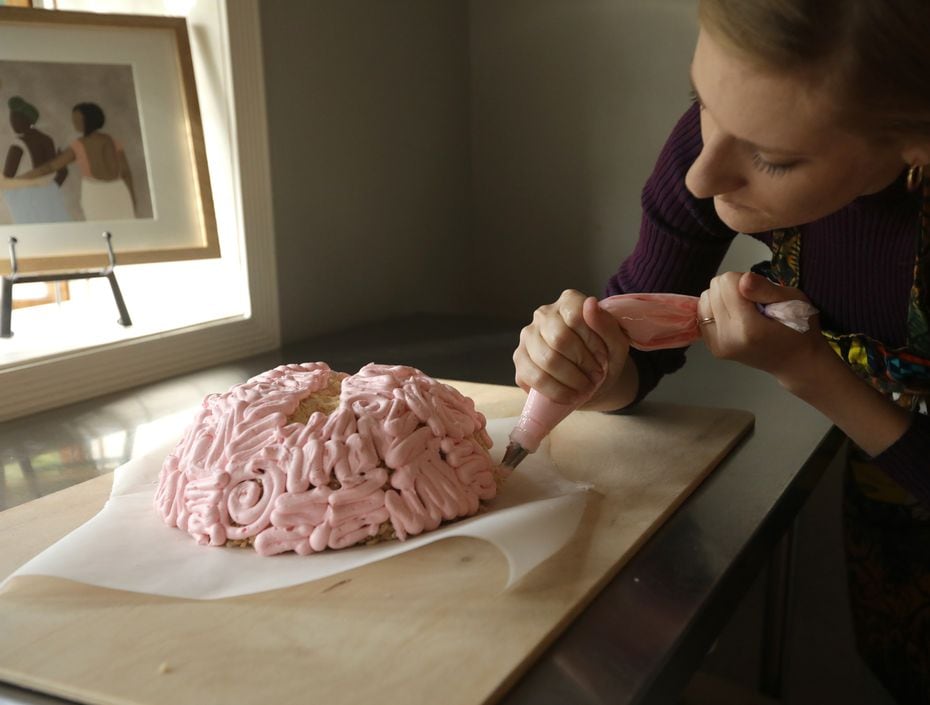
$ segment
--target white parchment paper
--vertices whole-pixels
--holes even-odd
[[[505,484],[503,491],[483,514],[407,540],[301,556],[290,554],[262,558],[249,549],[198,546],[188,533],[166,526],[153,507],[153,497],[161,462],[177,441],[173,439],[116,469],[110,498],[99,514],[18,569],[8,580],[21,575],[55,576],[102,587],[183,598],[216,599],[272,590],[323,578],[453,536],[468,536],[488,540],[502,551],[509,562],[509,587],[564,545],[577,529],[591,485],[571,482],[560,476],[545,443],[536,453],[527,457]],[[488,420],[488,430],[494,442],[493,455],[500,458],[517,418]]]

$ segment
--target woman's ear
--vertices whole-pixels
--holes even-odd
[[[910,166],[923,166],[930,165],[930,141],[923,142],[911,143],[904,147],[902,154],[903,161]]]

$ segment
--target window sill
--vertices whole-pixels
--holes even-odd
[[[233,282],[223,283],[222,266],[218,261],[118,268],[115,272],[133,324],[127,328],[118,323],[119,314],[107,280],[99,279],[73,284],[79,295],[64,302],[13,310],[12,317],[13,338],[0,339],[0,370],[109,344],[115,344],[230,318],[244,318],[247,314],[247,304],[238,296]],[[176,283],[185,281],[198,282],[195,288],[181,288]]]

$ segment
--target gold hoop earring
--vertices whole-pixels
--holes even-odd
[[[907,174],[907,179],[906,183],[908,191],[913,192],[919,188],[923,181],[923,166],[914,164],[910,167]]]

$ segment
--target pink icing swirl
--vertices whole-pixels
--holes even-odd
[[[399,539],[437,528],[440,523],[477,513],[480,503],[497,495],[496,473],[501,473],[486,450],[491,444],[484,416],[459,392],[411,367],[368,364],[352,377],[334,371],[320,362],[279,366],[221,394],[208,396],[185,436],[163,463],[154,504],[166,523],[188,532],[200,543],[214,545],[249,539],[261,556],[291,551],[301,554],[348,547],[377,536],[388,520]],[[326,389],[334,377],[342,380],[338,406],[328,415],[316,410],[305,423],[287,423],[302,399]]]

